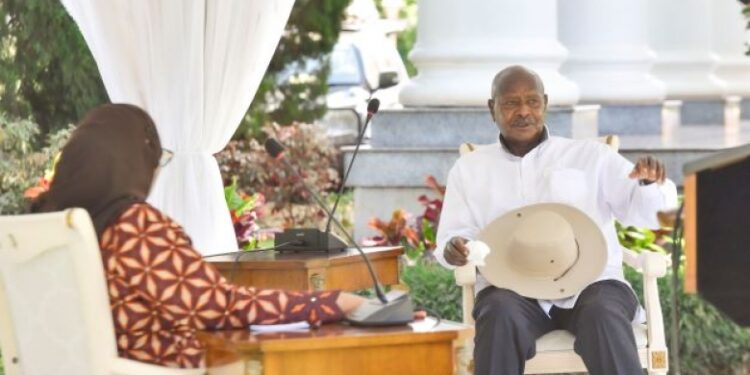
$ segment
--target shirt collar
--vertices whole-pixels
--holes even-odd
[[[544,147],[548,142],[549,136],[549,132],[548,128],[545,123],[545,125],[543,129],[541,142],[533,149],[529,153],[530,155],[533,151],[535,153],[539,153]],[[501,149],[506,154],[512,158],[520,158],[512,153],[505,140],[501,132],[499,135],[499,141]]]

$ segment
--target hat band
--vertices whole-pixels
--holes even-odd
[[[576,257],[575,259],[568,268],[563,271],[561,275],[556,278],[553,279],[554,282],[556,282],[565,276],[575,265],[580,257],[580,247],[578,242],[576,238],[575,240],[577,253],[576,251]]]

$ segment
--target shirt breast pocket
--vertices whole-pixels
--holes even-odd
[[[589,187],[586,181],[586,175],[582,170],[571,168],[552,170],[549,174],[547,190],[549,199],[554,202],[569,204],[581,208],[585,207],[585,202],[589,193]]]

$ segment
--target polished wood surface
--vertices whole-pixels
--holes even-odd
[[[685,275],[684,288],[686,293],[697,293],[697,183],[696,174],[686,175],[684,181],[684,226],[685,248]]]
[[[279,374],[332,375],[357,374],[364,375],[397,374],[401,375],[452,374],[455,366],[454,353],[456,348],[473,328],[459,323],[443,322],[436,326],[433,318],[407,326],[372,328],[361,328],[340,324],[325,325],[318,329],[293,332],[256,333],[245,330],[229,331],[199,332],[199,339],[208,347],[208,366],[216,366],[237,360],[243,361],[248,374],[275,375]]]
[[[277,288],[297,290],[311,290],[338,289],[350,291],[373,287],[366,265],[355,248],[336,253],[297,253],[251,252],[242,255],[235,264],[235,256],[226,256],[206,259],[210,263],[214,264],[225,277],[235,284],[267,288]],[[399,256],[403,254],[402,247],[375,247],[363,249],[371,263],[382,285],[394,285],[399,283]]]

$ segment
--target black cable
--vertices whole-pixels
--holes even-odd
[[[672,367],[674,375],[680,375],[680,353],[679,342],[680,344],[679,329],[678,298],[679,272],[682,248],[681,244],[683,232],[681,218],[684,207],[684,203],[682,203],[677,210],[675,221],[673,228],[672,237],[673,242],[672,251],[672,269],[671,318],[671,325]]]

